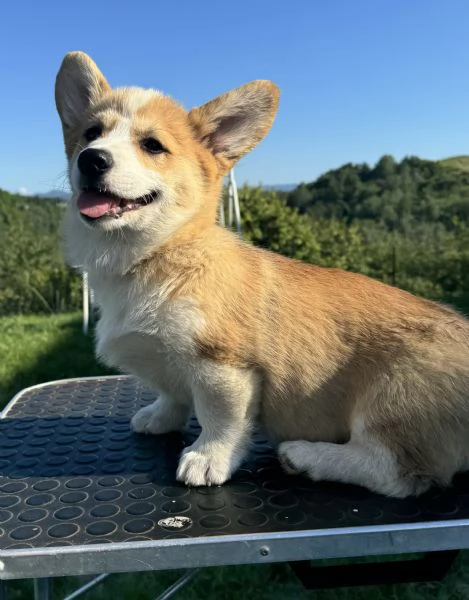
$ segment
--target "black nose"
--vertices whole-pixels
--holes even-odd
[[[113,165],[113,160],[111,154],[105,150],[89,148],[81,152],[78,158],[78,167],[81,174],[90,177],[99,177],[109,170]]]

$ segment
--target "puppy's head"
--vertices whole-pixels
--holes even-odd
[[[84,53],[74,52],[66,55],[57,76],[55,93],[57,107],[62,123],[73,197],[70,209],[75,214],[77,222],[101,231],[121,230],[150,232],[155,244],[162,243],[186,223],[192,220],[211,222],[215,221],[219,190],[223,176],[238,159],[250,150],[265,136],[273,121],[277,108],[279,93],[276,85],[267,81],[255,81],[225,94],[202,106],[188,112],[170,98],[157,91],[134,88],[112,89],[93,61]]]

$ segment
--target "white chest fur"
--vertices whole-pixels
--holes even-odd
[[[195,336],[203,324],[203,318],[194,301],[189,298],[170,300],[165,297],[164,290],[130,277],[104,276],[100,273],[90,274],[90,283],[94,290],[101,314],[97,327],[97,354],[107,364],[137,376],[153,388],[171,395],[175,393],[179,396],[189,395],[189,382],[190,372],[198,361],[195,346]]]

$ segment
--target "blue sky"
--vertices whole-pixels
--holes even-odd
[[[469,2],[465,0],[255,0],[145,1],[127,2],[98,0],[25,2],[17,0],[2,5],[2,33],[0,37],[0,110],[1,136],[0,187],[15,191],[23,188],[36,193],[63,186],[65,166],[60,128],[53,101],[54,78],[63,56],[69,50],[83,50],[92,56],[113,86],[136,85],[158,88],[180,100],[188,107],[202,103],[220,93],[255,78],[272,79],[282,88],[280,111],[271,133],[260,146],[240,162],[237,171],[238,180],[269,184],[310,181],[323,172],[347,162],[374,162],[385,152],[400,158],[409,153],[432,159],[469,153]]]

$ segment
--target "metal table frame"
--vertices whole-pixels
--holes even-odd
[[[469,548],[469,518],[414,523],[328,528],[312,530],[256,533],[148,541],[132,541],[103,544],[0,550],[0,580],[13,580],[27,577],[36,579],[35,596],[36,600],[43,600],[49,597],[50,587],[48,578],[59,576],[180,569],[191,569],[176,586],[174,592],[195,575],[198,568],[212,566],[304,561],[323,559],[447,551]],[[32,387],[17,394],[0,415],[1,419],[5,419],[17,401],[25,392],[64,382],[115,379],[120,376],[82,378],[47,383]],[[4,599],[0,581],[0,600]],[[105,578],[104,574],[93,585]],[[163,594],[162,599],[171,597]],[[69,598],[78,597],[72,594]]]

